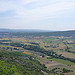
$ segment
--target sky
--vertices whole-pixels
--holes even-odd
[[[75,30],[75,0],[0,0],[0,28],[18,29],[34,29],[49,30],[62,30],[60,31],[65,30]]]

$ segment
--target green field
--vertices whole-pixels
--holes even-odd
[[[51,59],[49,60],[56,61],[59,63],[65,64],[68,65],[75,65],[75,63],[73,63],[69,61],[56,58]]]

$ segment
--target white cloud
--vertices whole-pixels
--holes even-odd
[[[16,12],[18,15],[17,16],[21,18],[23,18],[27,20],[27,19],[30,20],[35,20],[33,21],[37,20],[35,21],[43,19],[50,17],[53,18],[59,17],[59,13],[60,15],[61,13],[69,11],[74,8],[75,4],[75,2],[60,2],[58,3],[53,4],[49,5],[46,5],[42,7],[29,10],[25,8],[17,8]],[[35,6],[34,5],[34,7],[35,7]]]
[[[60,0],[53,0],[48,2],[48,0],[47,0],[47,3],[46,0],[41,0],[41,1],[40,0],[10,0],[10,1],[9,0],[4,0],[2,1],[2,0],[0,1],[0,12],[4,12],[9,10],[13,10],[19,16],[23,17],[23,16],[26,16],[26,15],[28,16],[28,15],[30,16],[30,15],[35,15],[35,16],[37,15],[40,16],[41,15],[42,16],[42,15],[50,15],[50,14],[52,15],[52,14],[58,13],[62,11],[63,12],[63,11],[70,10],[70,9],[75,8],[75,1],[72,2],[68,2],[68,1],[66,2],[66,1],[63,1],[61,0],[61,1]],[[34,4],[32,6],[35,7],[35,9],[31,9],[29,10],[29,9],[27,9],[26,7],[23,6],[28,4],[28,3],[31,3],[31,2],[37,2],[36,5]],[[53,2],[53,4],[50,3],[50,2]],[[42,5],[42,7],[39,7],[39,6]],[[47,4],[44,4],[46,2]],[[40,4],[41,2],[42,4]],[[44,5],[42,5],[43,3]],[[54,2],[56,2],[54,3]],[[47,5],[47,4],[49,4]],[[40,5],[39,5],[40,4]],[[37,6],[36,5],[37,5]]]
[[[10,19],[11,20],[9,24],[9,25],[12,24],[13,21],[13,24],[18,25],[23,24],[21,25],[27,24],[27,25],[35,23],[34,22],[38,23],[36,22],[42,21],[46,19],[51,19],[56,18],[63,17],[62,13],[64,13],[66,16],[66,13],[69,13],[70,11],[74,11],[75,7],[75,1],[73,0],[60,0],[62,1],[58,0],[0,0],[0,13],[4,12],[5,14],[7,10],[8,11],[13,11],[13,12],[15,15],[13,17],[9,16],[5,17],[1,17],[1,19],[7,20],[7,24],[8,22],[7,18],[8,19]]]

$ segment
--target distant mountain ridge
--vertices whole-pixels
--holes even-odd
[[[31,29],[0,29],[1,37],[3,34],[6,35],[3,33],[7,33],[9,34],[5,36],[7,36],[11,35],[12,36],[20,36],[18,37],[22,36],[20,37],[29,36],[59,36],[72,37],[70,36],[75,37],[75,30],[63,31],[49,31],[43,30],[39,30],[35,29],[37,30]]]
[[[54,31],[45,30],[33,29],[10,29],[0,28],[0,32],[56,32]]]

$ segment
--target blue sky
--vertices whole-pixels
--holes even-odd
[[[0,0],[0,28],[4,28],[19,29],[35,29],[50,30],[75,30],[75,0]]]

